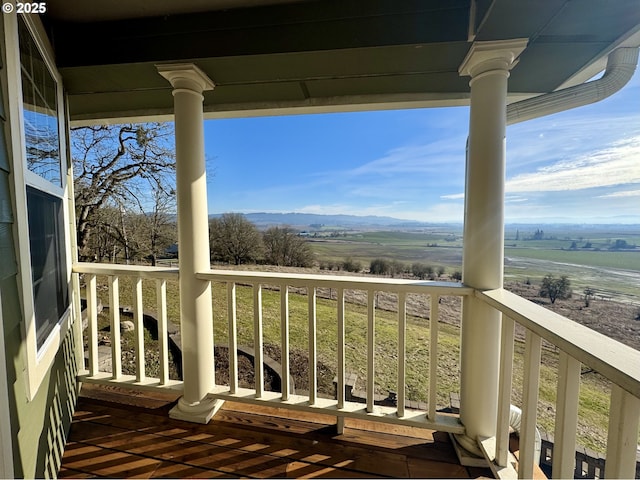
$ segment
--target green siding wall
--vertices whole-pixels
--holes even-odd
[[[13,217],[11,207],[12,204],[10,196],[9,181],[9,172],[0,166],[0,279],[6,278],[17,273],[17,264],[13,244],[12,231]],[[0,151],[4,149],[5,143],[0,143]]]
[[[12,430],[15,476],[25,478],[54,478],[59,468],[77,398],[76,371],[73,356],[75,350],[71,331],[65,340],[48,375],[44,380],[36,396],[30,403],[27,399],[24,373],[25,365],[25,346],[22,340],[22,319],[18,297],[16,276],[0,281],[0,289],[2,293],[5,343],[9,390],[15,395],[10,399],[10,414]]]
[[[11,134],[6,116],[8,109],[5,103],[7,78],[5,68],[0,68],[0,111],[0,289],[2,301],[2,313],[6,358],[0,360],[6,362],[9,392],[10,417],[12,432],[15,476],[19,478],[54,478],[58,472],[77,397],[76,364],[74,357],[75,347],[71,329],[65,339],[52,367],[33,400],[28,402],[25,380],[26,360],[23,332],[24,323],[18,289],[18,272],[13,232],[13,202],[9,185],[9,176],[13,160],[9,157],[7,141]],[[3,27],[0,21],[0,32],[1,66],[7,65],[4,59],[5,48]]]

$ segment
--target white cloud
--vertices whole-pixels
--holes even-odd
[[[507,129],[507,172],[524,173],[553,161],[557,162],[578,157],[612,144],[624,138],[632,138],[640,135],[640,115],[636,112],[626,114],[608,115],[598,111],[578,109],[551,116],[511,126]]]
[[[456,194],[443,195],[439,197],[442,199],[453,200],[457,200],[464,199],[465,195],[464,193],[458,193]]]
[[[507,193],[581,190],[591,188],[633,184],[640,183],[640,164],[637,160],[640,156],[640,136],[621,140],[608,147],[590,154],[582,154],[574,158],[563,160],[547,166],[538,168],[536,172],[517,175],[506,181],[506,189]]]
[[[524,202],[528,201],[528,198],[520,196],[512,195],[506,195],[505,198],[505,203],[517,203]]]
[[[464,169],[465,143],[464,138],[449,137],[438,141],[426,144],[405,146],[393,149],[380,158],[369,162],[345,172],[350,175],[357,176],[371,174],[377,175],[392,174],[410,174],[414,173],[441,174],[444,168],[449,169],[448,173],[454,175]]]
[[[629,190],[625,191],[620,191],[598,196],[598,198],[619,198],[636,197],[640,197],[640,190]]]

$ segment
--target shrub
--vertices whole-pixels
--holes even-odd
[[[356,261],[355,261],[350,257],[349,257],[343,262],[342,266],[343,270],[347,271],[348,272],[354,272],[356,273],[361,271],[362,270],[362,266],[360,262]]]
[[[401,262],[397,260],[394,260],[390,262],[389,269],[392,276],[402,275],[404,273],[405,269],[405,265]]]
[[[387,275],[390,271],[391,267],[389,262],[384,259],[378,258],[371,261],[369,270],[371,274],[378,275]]]
[[[417,262],[412,265],[412,271],[413,275],[420,279],[425,279],[433,277],[433,267],[429,266],[423,263]]]

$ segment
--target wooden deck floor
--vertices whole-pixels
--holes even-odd
[[[406,478],[466,478],[491,477],[490,470],[464,467],[459,465],[447,434],[402,427],[383,426],[367,422],[347,422],[344,433],[337,436],[333,417],[292,412],[280,409],[226,403],[209,425],[199,425],[170,419],[167,412],[175,402],[175,397],[115,391],[85,385],[78,404],[59,474],[59,478],[86,478],[99,477],[122,478],[238,478],[302,478],[377,478],[381,477]]]

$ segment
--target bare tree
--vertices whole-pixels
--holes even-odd
[[[219,218],[212,219],[210,222],[210,242],[212,259],[227,262],[232,262],[236,265],[257,260],[262,254],[263,249],[262,240],[260,233],[253,223],[246,219],[242,214],[236,213],[225,213]]]
[[[265,254],[265,261],[270,264],[281,266],[308,267],[312,266],[314,261],[314,256],[308,243],[291,228],[287,226],[282,227],[272,227],[266,230],[263,235],[263,239]]]
[[[150,261],[152,265],[156,265],[157,259],[165,253],[170,245],[174,244],[177,238],[177,227],[174,215],[162,212],[161,206],[157,206],[150,212],[137,213],[116,207],[104,206],[96,212],[96,220],[87,244],[87,251],[92,253],[94,260],[99,261],[107,260],[116,264],[119,260],[127,264],[133,261]]]
[[[171,124],[150,123],[144,124],[109,125],[74,128],[71,132],[71,147],[74,165],[75,181],[75,196],[79,257],[84,260],[93,258],[89,248],[91,234],[98,229],[101,221],[99,212],[102,207],[122,208],[139,213],[143,213],[153,206],[153,195],[149,196],[149,192],[159,192],[166,194],[172,193],[175,180],[175,158],[173,146],[173,129]],[[129,242],[125,241],[125,251],[128,258]],[[126,240],[125,231],[121,229],[120,235]]]
[[[165,252],[169,246],[176,242],[177,238],[177,228],[175,217],[171,212],[175,212],[175,195],[171,192],[166,193],[159,190],[154,191],[154,203],[151,211],[140,214],[135,217],[136,223],[135,236],[136,244],[139,256],[149,260],[154,267],[159,256]]]
[[[589,307],[591,302],[591,300],[595,299],[595,290],[590,287],[586,287],[583,292],[584,297],[585,307]]]
[[[121,224],[121,213],[116,207],[104,206],[95,213],[94,226],[92,233],[88,238],[86,250],[92,253],[93,259],[99,262],[106,260],[111,262],[115,262],[117,257],[123,250],[122,234],[120,226]]]
[[[566,299],[571,298],[572,292],[570,286],[570,282],[567,276],[563,275],[559,278],[555,278],[554,276],[549,274],[543,278],[539,294],[542,297],[548,297],[553,305],[557,299]]]

